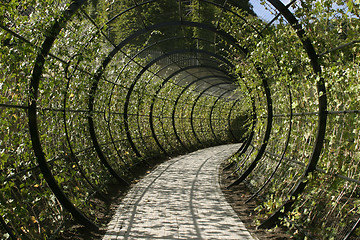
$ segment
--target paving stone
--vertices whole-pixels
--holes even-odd
[[[105,240],[136,239],[202,239],[206,240],[215,239],[237,240],[242,239],[253,239],[241,221],[226,200],[221,191],[219,183],[219,164],[238,150],[241,144],[230,144],[204,149],[182,156],[171,159],[160,165],[133,187],[122,201],[108,226],[107,231],[103,239]]]

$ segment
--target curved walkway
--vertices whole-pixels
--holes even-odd
[[[219,167],[221,162],[232,155],[242,144],[232,144],[219,146],[201,150],[182,156],[171,159],[160,165],[133,187],[121,203],[108,227],[104,240],[125,239],[217,239],[253,239],[241,221],[231,207],[226,201],[220,189],[219,180]]]

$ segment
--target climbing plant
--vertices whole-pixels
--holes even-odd
[[[285,4],[278,0],[260,1],[274,13],[272,22],[267,22],[258,17],[247,1],[128,1],[43,1],[3,1],[0,6],[0,54],[1,58],[0,75],[0,150],[1,161],[0,212],[1,238],[45,239],[58,235],[70,220],[75,220],[93,230],[104,224],[97,216],[112,199],[111,185],[126,187],[137,177],[139,168],[147,169],[162,159],[208,146],[241,141],[243,146],[232,160],[238,180],[234,184],[244,181],[261,201],[258,208],[260,227],[270,227],[281,223],[291,228],[302,226],[299,230],[314,238],[347,239],[358,236],[359,214],[358,128],[359,30],[358,1],[301,0]]]
[[[260,214],[261,227],[268,227],[277,222],[273,219],[280,215],[284,217],[283,224],[301,231],[308,236],[323,239],[348,239],[350,235],[357,236],[356,232],[358,213],[357,200],[358,196],[357,143],[358,98],[355,94],[358,83],[359,62],[357,57],[359,52],[358,41],[359,20],[356,14],[356,6],[348,8],[350,1],[299,1],[289,6],[290,10],[298,19],[306,35],[301,39],[295,30],[298,26],[291,26],[285,18],[280,16],[275,24],[264,29],[262,38],[257,43],[250,59],[262,65],[270,85],[274,117],[271,130],[271,136],[263,156],[255,169],[245,181],[254,190],[254,194],[265,200],[257,209]],[[327,125],[322,150],[314,172],[304,175],[313,159],[313,150],[318,137],[319,113],[319,100],[323,93],[327,98]],[[248,150],[238,158],[239,172],[242,177],[245,171],[254,161],[262,145],[254,139]],[[322,72],[314,73],[308,54],[303,47],[306,37],[314,47]],[[319,91],[319,82],[322,78],[326,83],[326,92]],[[303,183],[307,185],[300,196],[296,192]],[[256,103],[264,104],[264,100]],[[259,121],[258,128],[263,125]],[[289,208],[292,203],[293,209]]]
[[[93,230],[104,224],[98,217],[99,212],[105,213],[113,194],[111,186],[125,187],[138,176],[138,167],[147,169],[161,159],[212,145],[238,141],[240,137],[231,134],[230,123],[249,109],[238,105],[230,116],[229,111],[240,94],[234,92],[236,79],[227,69],[226,59],[211,51],[217,44],[206,38],[216,28],[198,24],[205,14],[194,8],[190,14],[184,11],[192,4],[186,4],[179,10],[175,1],[162,2],[156,1],[141,2],[138,6],[135,2],[81,1],[5,1],[0,6],[2,19],[0,25],[1,57],[0,90],[1,132],[0,136],[1,156],[0,235],[2,239],[46,239],[59,235],[67,226],[70,220],[75,220]],[[219,11],[215,5],[206,5],[207,9]],[[200,27],[205,35],[192,34]],[[187,23],[177,22],[180,14]],[[196,24],[195,18],[199,13],[201,17]],[[162,26],[164,19],[169,23]]]

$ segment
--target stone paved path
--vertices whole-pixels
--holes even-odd
[[[132,188],[119,206],[112,220],[108,225],[108,229],[103,239],[107,240],[124,239],[181,239],[185,240],[190,239],[227,239],[253,239],[241,221],[231,207],[226,201],[220,189],[219,180],[219,167],[221,162],[233,154],[240,147],[239,143],[209,148],[171,159],[160,165]]]

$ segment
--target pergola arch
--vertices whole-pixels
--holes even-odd
[[[40,188],[39,179],[44,179],[48,187],[47,199],[54,195],[59,207],[67,210],[75,220],[92,229],[98,229],[98,224],[91,214],[93,206],[87,202],[93,195],[105,202],[109,201],[109,193],[101,188],[113,179],[125,188],[137,176],[136,168],[153,166],[155,158],[165,158],[213,145],[243,141],[243,145],[226,168],[236,167],[233,172],[238,178],[228,188],[243,182],[253,184],[255,191],[249,201],[260,194],[265,197],[276,196],[279,204],[259,227],[269,228],[278,223],[280,219],[299,207],[299,203],[314,186],[309,179],[316,173],[329,174],[338,180],[325,182],[345,181],[356,184],[357,169],[349,171],[333,165],[334,160],[326,155],[327,148],[335,141],[342,143],[338,151],[357,160],[356,122],[358,111],[342,94],[337,92],[335,76],[341,77],[351,70],[343,64],[343,70],[333,73],[336,66],[328,55],[358,44],[356,39],[322,52],[311,30],[312,23],[289,8],[302,2],[294,1],[286,4],[279,0],[266,1],[277,13],[269,23],[261,21],[250,12],[241,11],[233,1],[205,0],[195,1],[187,6],[199,15],[184,14],[184,2],[176,1],[178,8],[167,11],[168,20],[145,14],[160,5],[159,0],[135,1],[116,13],[91,12],[91,4],[81,0],[75,0],[68,4],[62,2],[52,7],[54,18],[49,13],[49,25],[36,25],[36,34],[42,36],[35,42],[27,28],[25,16],[18,21],[24,25],[0,24],[1,32],[7,48],[16,50],[26,60],[16,59],[23,67],[31,64],[31,73],[4,67],[4,86],[9,83],[17,92],[21,87],[23,96],[4,89],[4,101],[0,103],[0,109],[16,119],[19,125],[26,121],[28,126],[19,129],[25,133],[24,144],[31,157],[27,168],[16,160],[7,166],[12,174],[3,178],[5,192],[9,191],[20,182],[11,179],[31,178],[33,188]],[[287,44],[303,47],[293,52],[294,61],[287,59],[292,55],[270,40],[280,38],[281,30],[290,32]],[[10,223],[13,219],[5,206],[0,222],[10,237],[23,236]],[[352,235],[360,222],[354,214],[350,220],[344,220],[352,229],[345,231],[346,239]],[[120,26],[124,32],[113,32],[114,24],[127,18],[129,26]],[[21,144],[11,142],[4,152],[14,152]],[[209,21],[204,9],[211,7],[216,15]],[[285,187],[274,186],[289,175],[291,179]],[[341,160],[338,156],[339,165],[355,165],[351,159]],[[344,126],[347,118],[354,124],[342,132],[338,128]],[[118,3],[114,2],[108,6],[115,11]],[[243,136],[238,136],[234,126],[241,129]],[[290,173],[286,176],[286,164],[291,165]],[[356,66],[357,57],[354,52],[352,65]],[[39,3],[39,12],[44,12],[44,5]],[[350,143],[344,143],[343,136],[348,136]],[[355,187],[349,196],[355,196],[357,192]],[[349,197],[351,203],[354,209],[356,201]],[[301,128],[306,132],[302,141]],[[328,125],[337,128],[332,133]],[[346,27],[358,24],[355,20]],[[9,18],[17,13],[9,11]],[[331,32],[333,28],[329,27],[323,31]],[[135,23],[137,28],[128,30]],[[24,74],[23,82],[18,80]],[[295,150],[302,149],[302,155]],[[325,168],[331,165],[335,170]]]

